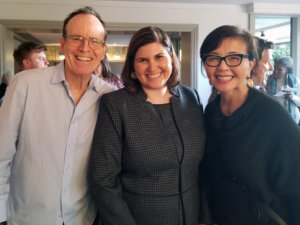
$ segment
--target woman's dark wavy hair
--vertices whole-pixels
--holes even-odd
[[[129,92],[133,93],[137,93],[141,89],[141,85],[138,79],[132,79],[131,76],[132,72],[134,72],[134,61],[136,53],[140,47],[151,43],[158,42],[162,44],[168,52],[173,59],[171,76],[167,82],[167,86],[169,90],[175,86],[179,83],[179,75],[180,65],[170,38],[164,31],[157,27],[148,26],[140,29],[135,33],[130,42],[124,66],[121,74],[125,87]]]
[[[204,40],[200,49],[200,57],[202,61],[203,66],[206,58],[206,54],[208,54],[212,51],[218,48],[224,39],[234,37],[238,37],[242,39],[243,39],[247,46],[247,53],[249,56],[249,60],[253,60],[257,59],[257,51],[256,42],[251,34],[245,30],[242,29],[236,26],[226,25],[224,25],[217,28],[210,33],[208,35]]]

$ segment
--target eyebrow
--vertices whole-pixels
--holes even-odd
[[[225,55],[239,54],[246,54],[248,53],[244,53],[233,51],[234,52],[229,52]],[[220,54],[216,52],[212,52],[208,54],[220,55]]]

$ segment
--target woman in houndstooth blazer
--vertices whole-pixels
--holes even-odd
[[[89,179],[93,196],[96,202],[103,225],[196,225],[209,222],[206,217],[207,208],[202,202],[202,196],[199,183],[199,166],[203,156],[205,141],[205,133],[203,119],[203,109],[197,92],[190,88],[179,85],[179,64],[169,36],[158,27],[145,27],[138,31],[133,37],[130,43],[125,64],[122,73],[125,88],[103,96],[100,103],[100,109],[94,137],[90,165]]]

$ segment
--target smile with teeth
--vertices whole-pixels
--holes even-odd
[[[160,76],[161,74],[162,73],[158,73],[154,74],[147,74],[145,75],[149,78],[156,78]]]
[[[227,81],[232,79],[234,77],[232,76],[217,76],[216,78],[219,80],[223,81]]]
[[[93,59],[89,57],[85,57],[75,56],[76,58],[77,59],[81,61],[90,61]]]

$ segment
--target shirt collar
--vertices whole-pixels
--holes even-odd
[[[56,71],[55,69],[51,80],[51,84],[57,84],[62,82],[66,83],[67,82],[65,76],[65,72],[64,68],[65,62],[63,61],[56,65]],[[88,86],[88,89],[93,89],[97,92],[99,93],[101,90],[102,89],[100,83],[103,82],[105,82],[98,78],[94,75],[91,76]]]
[[[57,69],[55,69],[51,80],[51,84],[57,84],[63,82],[61,81],[65,81],[64,63],[64,61],[61,62],[57,65],[56,66]]]

